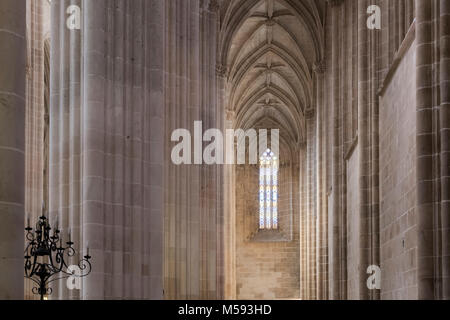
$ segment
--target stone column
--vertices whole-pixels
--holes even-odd
[[[24,263],[23,255],[24,245],[24,228],[25,160],[25,77],[26,55],[26,0],[2,0],[0,4],[0,42],[1,46],[0,59],[0,126],[1,130],[0,141],[0,271],[0,299],[24,299],[24,273],[23,269]]]
[[[344,215],[345,209],[342,202],[343,197],[344,183],[343,145],[342,136],[342,121],[340,85],[340,51],[341,46],[340,35],[341,4],[345,1],[341,0],[334,0],[329,1],[331,6],[332,42],[332,69],[330,70],[332,74],[332,112],[333,116],[332,153],[332,161],[333,165],[332,170],[332,183],[333,203],[331,205],[333,209],[333,214],[331,218],[332,238],[332,265],[330,269],[332,274],[331,295],[331,299],[345,299],[346,295],[346,271],[345,264],[346,256],[344,253],[345,248],[344,237],[346,230],[346,226],[344,223]]]
[[[416,65],[417,81],[417,202],[418,260],[418,290],[420,299],[449,299],[450,295],[449,262],[449,203],[450,199],[449,182],[449,147],[450,127],[449,104],[450,56],[448,23],[450,19],[450,7],[448,1],[435,1],[416,0],[417,29],[417,60]]]
[[[211,49],[216,47],[215,30],[214,2],[195,0],[166,0],[166,22],[165,37],[167,52],[165,63],[165,92],[165,137],[168,141],[165,152],[166,169],[165,174],[165,257],[165,297],[169,299],[188,299],[215,298],[218,293],[216,284],[217,238],[210,232],[217,229],[215,204],[216,198],[210,193],[216,185],[213,180],[214,170],[202,165],[202,149],[195,151],[199,157],[192,157],[192,164],[176,165],[172,163],[171,152],[174,145],[170,140],[173,131],[181,128],[189,130],[194,140],[194,121],[203,121],[203,131],[216,125],[215,104],[215,50]]]
[[[313,300],[317,299],[317,275],[318,271],[317,266],[317,229],[318,225],[317,204],[318,199],[316,194],[317,186],[317,150],[316,145],[317,137],[316,126],[317,124],[316,109],[310,109],[305,111],[306,127],[306,137],[307,141],[306,146],[306,185],[306,208],[305,212],[307,224],[306,234],[307,232],[306,247],[307,255],[306,259],[307,263],[307,297],[309,300]]]
[[[220,199],[222,192],[219,175],[222,170],[221,166],[217,165],[204,165],[200,167],[201,177],[200,196],[201,214],[200,221],[201,225],[200,230],[200,248],[201,246],[200,259],[201,263],[200,270],[200,296],[205,299],[219,299],[222,295],[220,276],[221,271],[219,262],[221,258],[220,244],[222,243],[221,234],[221,228],[224,224],[219,223],[221,215]],[[220,111],[217,107],[216,47],[216,40],[218,29],[217,19],[218,3],[212,0],[200,2],[200,36],[199,40],[200,68],[200,103],[201,119],[203,123],[203,129],[220,128],[220,121],[217,116]]]
[[[368,232],[370,220],[369,195],[370,186],[369,181],[370,146],[369,129],[370,114],[369,99],[369,63],[370,45],[368,37],[369,36],[366,23],[367,19],[365,14],[366,1],[358,1],[358,58],[358,129],[359,167],[359,199],[360,203],[359,214],[360,229],[359,258],[359,294],[362,299],[368,299],[368,289],[362,284],[365,277],[368,264],[369,246]]]
[[[50,164],[49,181],[49,206],[51,223],[58,217],[61,228],[67,241],[67,230],[72,227],[72,236],[75,243],[80,245],[80,204],[79,194],[81,178],[79,174],[80,161],[79,157],[80,151],[80,80],[80,30],[69,30],[66,25],[66,8],[70,5],[68,0],[52,1],[51,38],[51,67],[50,110],[50,133],[49,160]],[[61,299],[78,298],[79,293],[75,291],[68,291],[63,280],[53,284],[53,298],[57,297]],[[74,51],[74,47],[78,47],[78,54]],[[73,3],[80,6],[80,2]]]
[[[309,273],[308,275],[309,269],[308,264],[310,261],[308,256],[309,252],[308,245],[308,235],[309,230],[308,219],[308,182],[307,167],[308,157],[306,139],[299,144],[296,157],[298,158],[292,160],[298,164],[297,171],[298,180],[299,206],[298,210],[299,216],[299,261],[300,270],[299,274],[300,278],[300,299],[305,300],[309,300],[310,298]],[[304,137],[306,138],[306,132]]]
[[[442,194],[440,207],[442,225],[441,229],[442,235],[442,299],[450,300],[450,27],[450,1],[446,0],[440,0],[440,58],[441,62],[440,67],[440,93],[441,103],[439,108],[440,114],[440,130],[441,152],[440,156],[441,168],[441,186]]]
[[[367,270],[370,265],[379,265],[379,239],[378,235],[379,225],[379,218],[378,191],[379,187],[378,176],[378,105],[376,94],[378,82],[376,77],[379,66],[377,66],[378,41],[379,31],[367,29],[367,8],[372,4],[379,5],[378,1],[373,2],[367,1],[358,1],[358,121],[359,176],[359,200],[360,204],[359,211],[360,217],[359,226],[360,230],[359,239],[359,295],[360,299],[376,298],[379,293],[369,292],[367,285]],[[398,24],[403,26],[404,22]]]
[[[52,1],[51,132],[50,205],[51,216],[59,216],[65,237],[69,227],[79,252],[84,255],[89,244],[93,269],[91,275],[83,279],[82,291],[68,291],[62,281],[54,296],[66,299],[161,299],[163,295],[162,267],[163,252],[164,92],[164,0],[146,1]],[[66,25],[66,11],[69,5],[78,5],[81,10],[81,29],[69,30]]]
[[[47,200],[44,196],[44,172],[45,168],[44,143],[44,125],[45,121],[44,116],[45,112],[44,99],[45,88],[44,83],[44,49],[45,37],[48,36],[44,20],[49,18],[47,12],[50,4],[46,1],[40,1],[27,0],[27,12],[28,16],[27,35],[27,80],[26,91],[27,93],[26,104],[26,181],[25,208],[27,217],[34,221],[40,216],[42,208],[42,201]]]
[[[317,139],[316,143],[317,167],[317,210],[317,251],[317,298],[323,300],[328,298],[328,283],[327,279],[328,271],[327,266],[328,244],[328,228],[327,223],[328,219],[327,204],[326,162],[326,106],[324,102],[324,92],[325,80],[324,75],[326,66],[324,59],[315,64],[314,69],[316,88],[316,110],[317,115],[316,128],[316,135]]]
[[[223,236],[224,242],[225,294],[225,299],[231,300],[236,299],[236,242],[235,238],[236,228],[236,213],[235,190],[235,170],[233,165],[224,165],[223,176],[224,186],[223,184],[224,198],[223,208],[224,216],[224,234]],[[217,73],[219,93],[218,106],[220,109],[223,124],[222,126],[223,130],[230,129],[234,129],[233,124],[235,117],[234,112],[226,109],[227,104],[226,97],[226,89],[227,68],[222,65],[217,65]]]
[[[369,90],[370,112],[370,122],[368,130],[370,139],[370,168],[369,173],[370,177],[369,192],[370,221],[368,231],[369,236],[368,253],[368,265],[373,265],[380,266],[381,257],[380,252],[380,180],[379,173],[380,171],[379,162],[379,99],[377,93],[380,84],[378,78],[380,66],[379,52],[380,52],[382,33],[378,30],[372,30],[370,34],[370,71],[371,86]],[[381,290],[372,290],[367,294],[369,299],[375,300],[380,299]],[[367,266],[365,266],[365,273],[360,282],[360,287],[367,291]],[[376,5],[381,6],[381,0],[374,0],[367,5]]]
[[[216,174],[217,178],[217,188],[216,203],[218,212],[217,219],[218,228],[217,233],[218,253],[217,260],[218,280],[217,278],[218,299],[228,299],[227,284],[227,277],[226,240],[226,231],[225,202],[227,197],[225,193],[225,165],[221,165]],[[217,128],[221,130],[221,132],[225,132],[225,114],[224,110],[225,78],[224,68],[218,65],[216,60],[214,72],[216,86],[214,95],[216,106],[216,122]],[[214,22],[216,31],[216,35],[219,34],[220,27],[219,10],[218,6],[214,12]]]
[[[26,136],[25,140],[26,144],[25,185],[25,218],[30,220],[33,225],[42,213],[42,206],[43,200],[48,206],[48,128],[49,88],[49,66],[50,54],[49,50],[50,36],[50,2],[43,0],[27,0],[27,37],[26,113],[25,128]],[[39,299],[39,296],[32,293],[32,289],[36,284],[30,280],[25,280],[25,299]]]
[[[431,76],[432,72],[433,57],[432,53],[433,45],[433,39],[431,30],[432,24],[432,7],[433,1],[425,0],[416,0],[417,30],[417,104],[417,181],[417,219],[418,241],[418,287],[419,299],[431,299],[434,297],[433,238],[433,169],[433,161],[432,148],[433,142],[432,109],[434,105],[432,98],[433,89]]]

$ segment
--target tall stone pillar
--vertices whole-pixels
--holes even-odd
[[[201,170],[201,192],[200,196],[201,206],[201,237],[200,241],[202,249],[200,260],[207,262],[201,264],[200,291],[200,297],[207,299],[219,299],[223,297],[222,262],[223,249],[221,249],[223,224],[221,220],[222,214],[221,198],[223,194],[221,181],[222,165],[202,165]],[[221,128],[220,110],[217,106],[218,81],[216,73],[216,45],[219,25],[217,17],[220,4],[216,1],[202,1],[200,6],[200,80],[202,84],[200,88],[201,102],[201,117],[204,129]]]
[[[440,94],[441,100],[440,111],[441,115],[440,120],[440,130],[441,152],[440,156],[441,168],[441,184],[442,196],[441,200],[442,240],[442,268],[443,272],[442,277],[442,299],[450,300],[450,27],[450,1],[446,0],[440,0],[440,57],[441,62],[440,69]]]
[[[326,170],[326,106],[324,102],[325,94],[324,95],[325,79],[324,75],[326,67],[324,59],[314,64],[314,71],[316,87],[316,107],[317,113],[316,130],[317,142],[316,140],[317,156],[317,202],[317,242],[317,298],[323,300],[328,299],[328,270],[327,266],[328,246],[328,230],[327,193]]]
[[[360,205],[359,220],[360,235],[359,252],[359,294],[362,299],[368,299],[368,288],[363,286],[363,280],[365,277],[368,264],[369,254],[369,242],[368,235],[370,219],[369,194],[369,174],[368,170],[370,161],[370,137],[368,122],[370,120],[369,93],[369,62],[370,46],[364,8],[367,8],[366,1],[358,1],[358,8],[359,12],[358,19],[358,110],[358,146],[360,151],[359,156],[359,201]]]
[[[379,266],[380,262],[379,243],[379,197],[378,130],[378,99],[376,93],[378,89],[378,71],[381,67],[379,55],[379,39],[382,32],[376,29],[370,30],[367,26],[367,8],[372,5],[380,6],[380,1],[359,1],[354,5],[357,5],[357,54],[358,58],[357,71],[357,106],[357,121],[358,135],[357,145],[359,157],[358,180],[358,197],[359,201],[358,214],[359,218],[358,225],[359,229],[358,240],[358,260],[357,295],[359,299],[377,299],[379,295],[379,290],[369,290],[367,283],[367,271],[370,265]],[[399,22],[403,29],[405,22]]]
[[[236,299],[236,246],[235,235],[236,215],[235,190],[235,171],[232,165],[224,165],[223,176],[224,184],[223,189],[226,196],[223,204],[224,218],[224,234],[223,238],[224,244],[225,284],[225,299]],[[223,129],[233,129],[233,123],[235,116],[234,112],[226,109],[227,104],[225,91],[226,83],[226,75],[227,71],[225,66],[219,65],[217,67],[217,72],[219,91],[219,105],[223,119]]]
[[[300,204],[299,207],[299,246],[300,280],[300,299],[305,300],[310,300],[310,288],[308,284],[309,277],[308,274],[309,270],[308,265],[309,260],[308,253],[309,255],[308,244],[308,231],[309,227],[308,222],[308,203],[307,198],[309,185],[308,187],[307,161],[308,163],[307,145],[306,141],[302,141],[299,145],[298,155],[296,161],[298,163],[299,191]]]
[[[450,257],[449,218],[449,205],[450,199],[449,182],[450,162],[449,157],[450,121],[449,108],[450,98],[449,94],[450,66],[449,60],[450,54],[448,25],[450,18],[450,6],[448,1],[430,0],[416,0],[417,32],[417,60],[416,64],[417,86],[417,135],[416,139],[417,147],[417,221],[418,241],[417,258],[419,299],[450,299],[449,261]]]
[[[25,214],[26,222],[29,218],[32,225],[37,221],[42,212],[42,205],[43,201],[48,204],[48,127],[49,93],[49,66],[50,54],[49,50],[50,38],[50,3],[45,0],[26,0],[27,6],[27,57],[26,80],[26,103],[25,138],[26,143],[25,152]],[[32,293],[32,289],[36,284],[30,280],[25,280],[25,299],[36,299],[40,297]]]
[[[358,98],[358,137],[359,159],[359,213],[360,217],[359,224],[359,298],[364,300],[377,297],[367,288],[367,270],[370,265],[379,265],[379,258],[378,221],[379,217],[378,206],[378,145],[378,113],[376,97],[377,82],[376,73],[377,67],[376,62],[378,31],[367,29],[367,8],[373,3],[368,1],[358,1]],[[379,5],[378,1],[374,4]]]
[[[332,69],[330,70],[332,74],[331,86],[332,90],[332,112],[333,122],[332,161],[333,165],[332,170],[332,190],[333,196],[332,211],[331,224],[332,242],[331,255],[332,265],[330,266],[331,278],[330,286],[332,299],[345,299],[346,295],[346,268],[345,239],[346,235],[345,214],[345,206],[343,202],[343,197],[345,185],[344,176],[342,127],[343,123],[342,119],[340,83],[340,53],[341,49],[340,36],[340,25],[343,0],[329,0],[331,8],[332,37]]]
[[[417,150],[418,162],[417,175],[418,183],[417,188],[418,202],[417,207],[418,247],[418,290],[420,299],[431,299],[434,297],[433,260],[433,203],[432,188],[433,182],[433,173],[431,169],[433,166],[433,159],[431,147],[433,142],[433,128],[431,123],[433,102],[432,99],[432,81],[430,76],[433,62],[433,39],[431,30],[432,22],[432,1],[422,0],[417,0],[417,83]]]
[[[307,224],[307,248],[306,246],[307,254],[307,298],[310,300],[317,300],[317,275],[318,271],[316,262],[318,257],[317,254],[317,237],[316,239],[318,217],[317,212],[317,202],[318,200],[316,192],[317,188],[317,157],[316,159],[317,151],[316,145],[317,135],[316,129],[317,121],[317,114],[315,109],[310,109],[305,111],[306,125],[306,136],[307,141],[306,146],[306,207],[307,205],[305,212]]]
[[[165,299],[192,299],[215,298],[221,295],[217,285],[217,262],[220,258],[218,249],[217,234],[218,226],[216,220],[221,211],[217,209],[217,200],[213,191],[217,186],[215,179],[216,168],[203,164],[202,158],[203,154],[202,146],[198,145],[190,164],[175,165],[171,158],[172,147],[177,143],[171,141],[171,136],[174,131],[181,128],[189,130],[192,139],[197,135],[202,138],[203,132],[195,133],[194,122],[201,121],[203,131],[217,127],[216,102],[217,85],[215,76],[216,54],[216,17],[217,1],[181,0],[165,1],[166,10],[165,15],[166,22],[165,37],[167,52],[165,59],[165,118],[165,138],[167,142],[165,152],[165,204],[164,273]]]
[[[381,45],[382,31],[374,30],[370,34],[370,54],[369,59],[370,71],[369,106],[369,125],[368,129],[370,142],[369,155],[370,163],[368,193],[369,199],[367,203],[370,209],[369,220],[369,225],[367,231],[369,242],[367,245],[368,257],[368,265],[363,266],[365,273],[360,281],[360,285],[366,292],[368,299],[376,300],[380,299],[381,293],[379,289],[368,291],[367,282],[367,268],[371,265],[380,266],[381,262],[380,243],[380,189],[379,140],[379,100],[377,93],[379,86],[379,74],[380,64],[379,53]],[[381,6],[381,0],[376,0],[367,4],[367,6],[372,5]],[[361,234],[361,242],[362,240],[365,236]]]
[[[0,299],[23,299],[24,293],[23,266],[24,234],[25,154],[25,100],[26,30],[26,0],[2,0],[0,4],[0,42],[1,46],[0,59],[0,126],[1,130],[0,139],[0,271]]]
[[[51,219],[58,216],[65,237],[70,227],[78,252],[85,254],[88,245],[92,259],[92,273],[84,279],[81,291],[68,291],[63,280],[54,292],[56,298],[71,299],[161,299],[163,295],[163,250],[164,94],[164,0],[109,1],[105,0],[87,1],[52,0],[51,128],[50,153],[50,209]],[[70,5],[79,5],[81,17],[80,29],[67,29],[67,10]]]

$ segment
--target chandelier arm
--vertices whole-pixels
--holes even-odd
[[[57,273],[51,273],[51,274],[49,273],[44,279],[43,283],[46,285],[47,284],[48,284],[51,277]]]
[[[92,270],[92,266],[89,260],[87,259],[83,259],[78,263],[78,268],[79,266],[80,270],[88,270],[87,273],[87,275],[90,274],[91,270]]]
[[[65,248],[60,254],[61,264],[60,268],[61,272],[64,268],[67,269],[68,267],[68,266],[64,258],[64,254],[66,253],[66,249],[67,250],[71,247],[67,247],[69,248]],[[69,258],[71,257],[67,251],[67,256]]]
[[[30,242],[26,247],[24,251],[25,254],[31,253],[29,251],[32,246],[32,245]]]
[[[83,278],[89,275],[90,274],[80,275],[73,274],[67,273],[65,272],[66,275],[58,278],[52,279],[48,281],[47,280],[47,284],[49,284],[56,281],[70,278],[71,277],[79,278]]]
[[[34,276],[32,275],[36,274],[37,266],[38,265],[37,260],[37,256],[35,255],[33,255],[32,269],[30,275],[30,276]]]
[[[53,252],[52,244],[50,242],[49,249],[49,264],[53,267],[54,267],[53,258],[52,252]]]
[[[30,271],[31,267],[31,261],[29,260],[27,260],[25,264],[25,275],[26,277],[30,277],[31,275]]]
[[[59,269],[53,265],[47,264],[48,269],[51,274],[55,274],[59,272]]]
[[[42,284],[40,282],[40,281],[37,280],[31,277],[25,276],[25,278],[30,280],[37,284],[38,285]]]

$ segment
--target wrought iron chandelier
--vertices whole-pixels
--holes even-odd
[[[35,285],[32,290],[33,294],[40,295],[40,299],[44,301],[44,296],[48,295],[52,293],[52,288],[48,287],[49,283],[59,280],[71,277],[79,278],[84,277],[90,274],[92,268],[90,263],[89,246],[87,252],[83,259],[79,261],[76,265],[81,272],[77,274],[66,261],[76,255],[76,251],[73,247],[74,243],[71,239],[71,235],[69,231],[66,247],[64,247],[61,232],[58,228],[57,222],[53,230],[53,234],[51,234],[52,229],[48,219],[45,214],[45,207],[43,204],[43,210],[42,215],[39,219],[34,230],[30,226],[29,220],[25,229],[26,233],[26,239],[28,243],[25,252],[25,277],[33,281]]]

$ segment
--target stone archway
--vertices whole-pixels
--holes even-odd
[[[272,0],[262,0],[239,3],[231,1],[223,11],[219,47],[219,60],[225,73],[224,86],[224,95],[227,129],[279,129],[283,146],[280,150],[280,159],[289,164],[293,187],[291,213],[292,219],[287,227],[294,231],[283,241],[255,241],[252,236],[257,230],[248,230],[244,222],[255,208],[244,205],[255,200],[249,190],[254,183],[247,181],[252,175],[250,166],[225,168],[225,185],[226,193],[225,204],[226,232],[230,233],[226,240],[226,298],[296,298],[308,299],[317,297],[317,278],[318,272],[316,268],[318,227],[315,203],[316,185],[309,182],[315,182],[316,169],[313,164],[314,152],[312,136],[315,119],[305,116],[313,113],[315,100],[315,77],[313,69],[322,58],[322,44],[321,16],[324,3],[312,4],[306,2],[296,2]],[[275,260],[284,261],[285,270],[282,265],[276,265]],[[275,254],[262,257],[264,250]],[[309,138],[311,146],[307,148]],[[282,248],[288,248],[284,254]],[[283,277],[290,280],[283,282]]]

